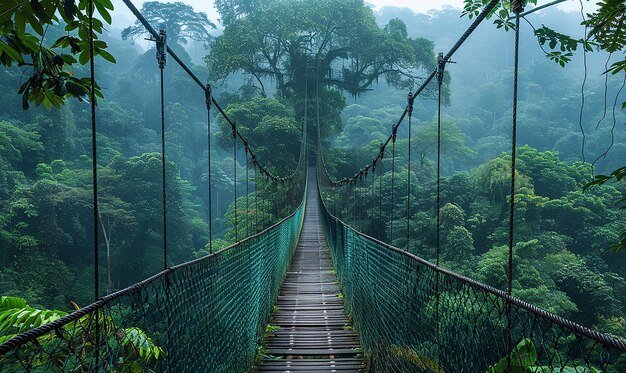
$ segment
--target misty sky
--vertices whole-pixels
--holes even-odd
[[[440,9],[446,6],[451,6],[461,8],[464,0],[366,0],[367,3],[371,3],[377,8],[388,6],[406,7],[411,9],[416,12],[426,12],[432,9]],[[112,0],[115,7],[113,26],[115,28],[119,28],[127,26],[134,21],[134,17],[126,7],[121,0]],[[217,23],[219,16],[213,5],[213,0],[178,0],[193,6],[196,11],[202,11],[208,14],[210,20]],[[579,0],[570,0],[557,6],[560,8],[569,11],[580,11],[580,5]],[[594,1],[589,2],[585,0],[584,5],[589,12]],[[133,2],[140,10],[143,0],[133,0]],[[538,4],[545,4],[551,0],[539,0]],[[157,0],[163,2],[173,2],[177,0]]]

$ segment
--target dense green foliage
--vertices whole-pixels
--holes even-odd
[[[80,0],[77,5],[75,0],[60,1],[46,0],[21,1],[13,0],[3,2],[0,6],[0,64],[7,66],[18,65],[29,78],[22,82],[18,92],[22,95],[22,108],[27,109],[31,101],[37,105],[44,104],[48,109],[52,106],[60,107],[69,96],[82,100],[89,92],[91,79],[87,77],[80,78],[75,76],[77,71],[83,74],[83,68],[90,60],[90,38],[94,39],[93,46],[93,55],[101,57],[110,62],[115,62],[115,58],[107,51],[107,42],[98,39],[103,32],[105,23],[99,18],[93,18],[93,33],[90,27],[88,1]],[[94,0],[95,13],[110,25],[113,6],[110,0]],[[94,94],[102,98],[101,90],[98,86]],[[57,25],[64,25],[64,27],[53,27]]]
[[[602,75],[607,56],[588,56],[588,77],[585,88],[585,103],[581,112],[580,83],[584,67],[576,58],[564,69],[544,57],[534,34],[527,31],[522,34],[522,56],[520,82],[517,206],[514,265],[514,295],[550,311],[624,338],[626,257],[608,250],[621,240],[626,218],[620,207],[626,192],[623,183],[608,182],[619,177],[619,170],[610,175],[610,171],[624,162],[626,134],[616,126],[624,121],[624,115],[610,106],[620,98],[622,78]],[[442,144],[444,178],[442,182],[442,240],[441,265],[501,289],[506,287],[510,170],[511,66],[505,55],[493,57],[493,51],[510,49],[513,36],[486,24],[459,53],[447,71],[452,77],[450,106],[443,109]],[[354,198],[348,189],[334,198],[338,214],[359,229],[401,248],[406,246],[407,121],[399,129],[395,158],[395,194],[391,192],[391,146],[387,147],[383,163],[377,165],[374,186],[370,176],[356,188]],[[326,164],[337,179],[348,176],[369,163],[390,131],[390,123],[397,119],[406,101],[405,94],[384,85],[346,108],[343,114],[345,129],[334,141],[335,149],[326,149]],[[412,134],[410,251],[434,262],[436,243],[435,179],[436,173],[436,106],[430,101],[420,100],[415,103]],[[380,23],[400,16],[416,35],[435,34],[435,44],[443,50],[463,31],[463,25],[452,24],[456,11],[450,9],[428,15],[420,15],[385,7],[379,14]],[[571,31],[577,15],[550,10],[540,21]],[[586,140],[585,154],[588,162],[595,160],[595,171],[608,174],[596,179],[601,186],[582,190],[592,179],[590,164],[581,162],[581,126]],[[382,211],[379,210],[379,179],[382,170]],[[485,40],[490,40],[491,53],[480,52]],[[603,156],[612,142],[608,156]]]
[[[58,362],[77,361],[76,369],[87,370],[93,367],[94,355],[93,334],[89,332],[94,322],[94,313],[78,319],[76,323],[70,323],[53,334],[46,335],[38,339],[43,349],[61,345],[59,340],[73,340],[81,342],[54,349],[52,353],[45,355],[41,360],[35,359],[25,366],[22,362],[9,358],[5,355],[0,356],[0,365],[2,372],[35,369],[44,365],[47,369],[65,365]],[[163,359],[167,352],[161,347],[156,345],[144,331],[136,327],[120,328],[110,316],[98,311],[100,330],[113,330],[112,336],[105,341],[105,345],[115,354],[119,354],[121,358],[117,360],[105,363],[105,370],[119,372],[152,372],[156,360]],[[0,343],[5,341],[24,331],[52,322],[66,316],[66,312],[55,310],[37,309],[29,306],[23,298],[2,296],[0,300]],[[36,348],[31,353],[37,353]]]
[[[424,16],[390,7],[376,14],[360,1],[241,1],[216,1],[225,29],[212,43],[207,59],[211,81],[225,81],[213,91],[262,161],[279,174],[290,173],[297,160],[306,99],[310,139],[317,139],[314,118],[317,100],[329,167],[336,177],[348,176],[371,160],[403,108],[414,77],[435,67],[435,47],[445,49],[466,27],[451,8]],[[607,248],[625,239],[622,233],[626,218],[617,207],[626,192],[620,167],[626,157],[625,135],[614,127],[624,116],[609,105],[620,97],[620,80],[601,81],[588,82],[586,104],[580,112],[580,68],[566,50],[560,58],[572,59],[572,69],[564,70],[532,49],[522,58],[520,104],[520,147],[514,293],[521,298],[556,313],[626,338],[626,256],[606,252]],[[17,10],[35,14],[32,4],[53,2],[31,2],[2,15],[0,90],[0,292],[15,295],[38,308],[68,309],[69,300],[85,305],[91,301],[93,272],[90,125],[87,104],[74,99],[61,106],[64,97],[84,97],[89,81],[73,77],[85,74],[84,1],[80,3],[76,24],[61,14],[71,26],[49,24],[44,36],[29,18],[33,31],[47,42],[36,47],[29,29],[13,35]],[[474,40],[491,42],[490,50],[470,44],[455,57],[460,64],[449,66],[452,87],[445,97],[443,143],[442,265],[500,288],[505,287],[509,168],[510,83],[510,56],[495,51],[510,51],[506,33],[487,27],[478,30]],[[109,293],[162,270],[160,124],[157,68],[153,48],[144,53],[117,38],[99,35],[98,55],[119,57],[116,65],[97,59],[96,71],[105,99],[98,102],[98,129],[102,287]],[[205,96],[184,73],[170,62],[165,73],[169,263],[176,264],[207,253],[207,133]],[[420,99],[415,102],[412,145],[410,250],[427,259],[435,258],[435,173],[436,135],[434,102]],[[402,125],[396,142],[396,195],[391,195],[390,153],[375,173],[382,176],[382,214],[371,200],[372,187],[368,182],[356,190],[356,198],[335,196],[359,211],[355,226],[399,247],[406,247],[405,206],[407,131]],[[213,118],[212,168],[214,248],[233,243],[233,186],[238,185],[238,207],[245,206],[245,160],[241,147],[233,160],[231,127],[222,120]],[[239,210],[238,228],[249,233],[259,230],[259,211],[265,227],[289,212],[289,206],[274,203],[284,190],[261,180],[249,188],[253,209]],[[161,9],[197,20],[190,30],[180,20],[169,26],[170,45],[200,77],[206,68],[194,64],[182,44],[197,39],[207,42],[211,21],[187,8],[149,3],[156,23]],[[28,90],[17,93],[24,80],[15,64],[26,55],[58,55],[65,61],[56,65],[34,62],[26,76],[44,77]],[[581,127],[586,133],[588,155],[598,158],[597,171],[608,175],[596,179],[597,187],[581,190],[592,179],[589,164],[580,162]],[[23,99],[61,108],[57,110],[22,109]],[[547,20],[567,22],[572,17],[556,12],[547,14]],[[106,20],[108,2],[96,0],[98,13]],[[131,27],[123,34],[128,38],[139,35],[142,28]],[[522,41],[536,44],[535,35],[525,34]],[[602,157],[610,140],[615,140],[608,157]],[[350,215],[345,203],[340,215]],[[393,223],[395,235],[387,234]],[[235,182],[233,164],[239,177]]]
[[[210,21],[205,13],[199,12],[194,12],[192,7],[181,2],[169,3],[161,3],[153,1],[151,2],[145,2],[142,6],[141,12],[151,26],[162,28],[167,31],[167,41],[174,44],[185,45],[191,41],[195,41],[207,44],[211,37],[207,29],[216,29],[215,24]],[[121,34],[123,40],[134,40],[143,35],[147,34],[145,27],[137,20],[134,26],[130,26],[124,29]]]

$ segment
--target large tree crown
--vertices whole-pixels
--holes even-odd
[[[167,3],[162,3],[155,1],[151,1],[143,4],[141,12],[152,26],[158,29],[161,28],[167,30],[169,42],[179,44],[185,45],[191,40],[201,42],[207,46],[212,37],[208,31],[217,27],[208,18],[205,12],[195,12],[192,7],[181,2]],[[130,26],[124,29],[121,34],[122,39],[132,41],[147,33],[145,27],[137,19],[134,26]]]

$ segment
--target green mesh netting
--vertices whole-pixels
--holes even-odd
[[[324,206],[322,215],[334,263],[345,297],[347,309],[360,336],[362,345],[374,372],[505,372],[509,363],[512,372],[520,373],[535,372],[545,373],[560,372],[573,373],[626,372],[626,344],[622,341],[587,329],[516,299],[511,299],[511,334],[510,343],[507,333],[508,320],[504,292],[495,289],[437,267],[419,258],[359,233],[331,215]]]
[[[268,319],[297,243],[304,216],[304,203],[289,217],[273,227],[236,245],[204,258],[172,268],[140,283],[113,294],[60,320],[20,335],[0,345],[0,372],[28,371],[37,372],[61,372],[108,371],[128,372],[145,371],[198,372],[244,372],[252,369],[258,340]]]

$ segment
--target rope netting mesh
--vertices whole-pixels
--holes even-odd
[[[507,372],[507,355],[510,356],[511,372],[624,372],[626,367],[626,345],[621,341],[585,328],[512,297],[504,292],[443,269],[411,254],[358,232],[331,214],[323,203],[322,215],[328,241],[336,270],[345,298],[347,309],[360,336],[363,347],[374,372]],[[513,348],[507,350],[507,299],[511,306],[511,329]],[[320,188],[323,196],[334,191]]]
[[[33,372],[121,371],[224,372],[248,371],[253,366],[258,338],[262,335],[297,243],[304,216],[304,200],[295,212],[276,225],[233,246],[188,263],[168,269],[142,282],[103,298],[93,304],[56,321],[22,334],[0,345],[0,372],[28,371]]]

